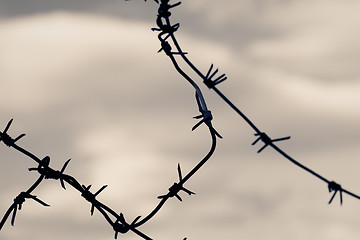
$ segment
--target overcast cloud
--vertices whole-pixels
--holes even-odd
[[[66,171],[85,185],[92,184],[94,191],[105,184],[110,185],[98,198],[130,220],[139,215],[146,216],[158,202],[157,196],[164,194],[177,178],[176,166],[180,163],[185,175],[210,149],[209,135],[204,125],[192,133],[191,128],[196,122],[192,117],[198,114],[193,88],[175,71],[166,55],[157,53],[160,47],[156,34],[150,30],[155,24],[157,5],[151,1],[74,1],[6,0],[0,2],[0,125],[4,126],[13,117],[14,121],[9,133],[13,136],[23,133],[28,134],[18,144],[40,157],[50,155],[52,166],[58,170],[67,159],[73,158]],[[358,168],[360,137],[359,124],[360,118],[360,44],[360,1],[315,0],[225,1],[196,0],[184,2],[173,10],[173,21],[182,23],[176,36],[191,60],[205,73],[212,62],[230,78],[218,87],[261,129],[274,138],[291,135],[293,139],[278,144],[284,151],[330,180],[338,181],[345,188],[360,195]],[[360,237],[357,213],[360,208],[359,200],[344,195],[344,205],[339,207],[339,195],[331,205],[326,204],[331,197],[325,184],[282,158],[269,147],[260,154],[255,153],[262,145],[250,146],[255,139],[252,131],[215,93],[210,91],[197,78],[214,118],[213,125],[224,136],[211,160],[185,185],[197,194],[190,197],[181,192],[183,203],[171,198],[159,213],[140,230],[155,239],[230,239],[283,240],[313,239],[322,240],[341,239],[354,240]],[[98,212],[90,218],[90,205],[76,192],[70,189],[64,191],[58,182],[48,180],[33,193],[52,206],[46,209],[28,199],[18,214],[13,228],[8,221],[0,233],[0,239],[18,239],[73,239],[104,240],[113,238],[112,229]],[[0,213],[5,213],[15,197],[33,183],[37,176],[26,169],[35,165],[32,161],[14,150],[2,145],[0,151],[3,166],[0,170]],[[136,235],[129,233],[120,237],[127,240],[139,239]]]

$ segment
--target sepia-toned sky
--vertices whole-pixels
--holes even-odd
[[[193,89],[176,71],[163,53],[156,53],[161,48],[156,33],[150,29],[156,27],[157,3],[150,1],[93,0],[61,1],[26,0],[0,0],[0,120],[1,132],[10,119],[15,119],[8,133],[13,137],[27,133],[17,144],[41,158],[50,155],[52,168],[60,169],[67,159],[72,159],[65,172],[85,185],[91,184],[94,191],[107,184],[107,188],[97,198],[120,213],[130,222],[138,216],[146,216],[158,204],[157,196],[166,194],[170,186],[177,181],[177,163],[181,164],[184,176],[207,154],[212,142],[204,125],[192,132],[191,128],[198,122],[191,117],[199,115]],[[181,22],[176,36],[191,60],[205,74],[212,63],[229,78],[218,88],[263,131],[273,138],[292,136],[289,141],[279,142],[278,146],[297,160],[326,178],[337,182],[346,189],[360,195],[360,14],[360,0],[243,0],[197,0],[184,2],[172,10],[172,22]],[[269,148],[257,154],[262,145],[250,146],[256,139],[253,130],[212,91],[208,89],[199,78],[195,78],[214,117],[213,125],[224,138],[219,140],[215,155],[184,186],[197,194],[190,196],[180,191],[183,202],[171,198],[159,213],[139,230],[154,239],[201,240],[235,239],[258,240],[304,240],[360,239],[360,201],[344,193],[341,207],[338,193],[332,204],[327,205],[331,196],[325,183],[294,165]],[[71,188],[63,189],[58,181],[49,180],[44,182],[32,193],[52,207],[46,208],[28,199],[17,215],[14,228],[8,221],[0,233],[0,239],[55,240],[112,240],[115,233],[98,211],[90,217],[90,204]],[[26,169],[37,166],[35,162],[18,152],[0,144],[0,212],[1,218],[19,193],[29,188],[39,175]],[[130,232],[117,239],[132,240],[141,238]],[[192,76],[191,70],[182,64],[185,70]]]

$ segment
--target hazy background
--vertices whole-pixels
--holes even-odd
[[[0,123],[2,130],[12,117],[14,122],[9,132],[13,138],[24,132],[28,135],[17,144],[41,157],[51,156],[51,166],[59,170],[67,159],[73,158],[66,171],[95,191],[105,184],[110,185],[98,198],[131,221],[138,215],[146,216],[158,203],[157,195],[167,194],[167,190],[177,179],[176,163],[181,163],[184,176],[206,154],[210,146],[210,139],[205,125],[191,133],[191,128],[197,121],[191,118],[198,114],[192,87],[176,72],[165,55],[156,53],[160,46],[156,34],[150,30],[155,24],[158,5],[151,1],[91,0],[46,1],[42,0],[0,0]],[[243,0],[198,0],[184,2],[173,11],[172,21],[182,23],[176,36],[196,65],[205,73],[212,62],[230,78],[218,87],[262,130],[274,138],[291,135],[293,139],[278,144],[284,151],[330,180],[335,180],[345,188],[359,194],[360,131],[358,126],[360,119],[360,1],[354,0]],[[159,214],[139,229],[154,239],[202,239],[291,240],[310,239],[322,240],[341,239],[354,240],[360,237],[359,221],[360,201],[344,194],[344,205],[340,207],[338,194],[331,205],[326,204],[330,198],[326,184],[293,165],[269,148],[257,154],[262,142],[252,148],[253,132],[220,98],[198,80],[214,118],[213,125],[223,136],[213,157],[185,186],[198,194],[190,197],[182,191],[183,203],[171,198]],[[114,238],[113,230],[98,212],[90,218],[90,204],[71,188],[63,191],[59,182],[48,180],[33,193],[52,206],[47,209],[28,199],[18,214],[13,228],[8,220],[0,234],[1,239],[106,240]],[[32,160],[2,144],[0,148],[0,211],[2,216],[20,192],[27,189],[39,176],[35,173],[28,173],[27,168],[36,166]],[[131,240],[140,238],[130,232],[118,239]]]

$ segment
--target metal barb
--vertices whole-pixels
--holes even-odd
[[[2,226],[5,222],[10,213],[13,212],[11,220],[11,225],[14,226],[17,210],[21,210],[22,209],[22,205],[25,201],[25,199],[32,199],[40,204],[44,206],[50,206],[41,200],[27,192],[22,192],[14,199],[14,203],[12,204],[3,218],[1,222],[0,228],[1,230]]]
[[[7,132],[9,129],[13,121],[13,119],[11,119],[7,124],[3,132],[1,133],[0,131],[0,141],[3,141],[5,145],[9,146],[7,147],[12,147],[15,143],[16,142],[25,136],[27,134],[21,134],[17,137],[14,139],[9,136]]]
[[[340,184],[335,183],[337,182],[331,181],[328,185],[328,189],[330,193],[333,191],[334,191],[334,193],[331,198],[329,202],[328,201],[328,205],[329,203],[330,205],[333,200],[338,191],[339,191],[340,195],[340,205],[342,205],[343,201],[342,194],[343,190]]]
[[[203,112],[205,113],[194,117],[192,118],[197,119],[203,118],[196,124],[192,127],[192,131],[193,131],[197,128],[202,124],[204,123],[210,127],[211,131],[214,131],[215,135],[221,139],[223,138],[212,125],[211,122],[213,118],[211,113],[212,112],[208,110]]]
[[[212,63],[203,81],[206,86],[210,89],[214,88],[216,85],[226,80],[227,78],[225,74],[223,74],[218,77],[214,80],[211,79],[218,73],[218,69],[216,69],[211,75],[211,72],[213,68],[213,64]]]
[[[183,191],[187,193],[189,195],[195,194],[195,193],[189,190],[184,187],[183,186],[182,179],[183,181],[181,170],[180,164],[178,164],[178,169],[177,167],[178,173],[179,181],[178,183],[174,183],[168,190],[170,191],[165,195],[158,196],[159,199],[161,199],[165,198],[170,197],[170,198],[175,196],[179,201],[182,201],[182,199],[179,195],[178,193],[181,191]]]
[[[212,116],[210,111],[206,107],[205,102],[201,95],[196,95],[201,115],[194,118],[202,120],[193,127],[194,130],[203,123],[207,124],[211,131],[213,140],[212,148],[206,157],[188,174],[183,178],[179,163],[177,170],[179,178],[179,182],[175,183],[169,188],[169,192],[165,195],[157,197],[163,199],[153,212],[138,224],[136,224],[140,217],[139,215],[131,224],[127,223],[122,213],[118,216],[114,211],[96,200],[96,196],[105,189],[107,185],[103,186],[94,194],[90,192],[91,185],[88,186],[80,185],[75,178],[63,174],[70,160],[66,161],[64,165],[60,171],[55,171],[49,167],[50,159],[48,156],[42,159],[37,168],[29,168],[30,171],[37,170],[41,175],[38,181],[26,192],[22,192],[14,199],[14,203],[12,204],[0,223],[0,230],[12,211],[11,225],[14,225],[17,209],[21,210],[22,206],[26,198],[30,198],[44,206],[50,206],[34,196],[30,194],[44,178],[60,179],[61,186],[65,189],[64,180],[83,194],[80,194],[88,201],[92,203],[91,214],[92,215],[96,206],[106,219],[112,226],[115,232],[115,239],[117,239],[118,233],[125,233],[130,230],[142,237],[146,239],[150,239],[136,229],[136,227],[141,225],[153,216],[162,206],[169,197],[175,197],[182,201],[178,193],[182,190],[190,195],[195,193],[183,187],[183,185],[212,155],[215,149],[215,134],[221,137],[211,125]],[[204,82],[209,88],[213,88],[256,132],[255,136],[260,136],[251,144],[254,145],[261,140],[265,145],[257,152],[259,153],[268,146],[270,145],[282,155],[298,166],[311,173],[322,180],[328,183],[329,192],[334,192],[329,202],[330,205],[338,191],[340,192],[340,205],[343,201],[342,196],[343,191],[348,194],[359,199],[360,197],[347,191],[334,181],[330,182],[318,174],[299,163],[293,159],[272,143],[290,139],[290,137],[272,139],[262,132],[258,131],[257,127],[219,91],[214,87],[228,78],[223,74],[215,78],[215,76],[218,72],[217,68],[213,73],[213,63],[205,77],[197,69],[185,56],[186,53],[182,52],[173,34],[181,27],[179,23],[172,25],[169,19],[171,14],[170,9],[179,6],[181,2],[170,5],[168,0],[161,0],[156,21],[158,28],[152,28],[153,31],[159,31],[158,37],[161,42],[161,48],[159,52],[163,50],[168,56],[181,55],[188,65],[202,78]],[[13,120],[12,118],[6,126],[4,131],[0,135],[0,141],[2,141],[8,146],[18,147],[14,143],[26,135],[24,133],[13,139],[7,134]],[[19,151],[32,158],[37,161],[34,155],[21,148],[15,148]],[[166,40],[171,37],[175,46],[179,52],[172,52],[171,45]],[[117,218],[114,223],[107,215],[107,212]],[[154,1],[159,4],[159,0]],[[187,240],[186,236],[183,240]]]
[[[135,225],[137,222],[141,217],[141,216],[136,217],[131,224],[128,224],[125,219],[122,213],[120,213],[118,218],[117,219],[113,224],[113,230],[115,231],[115,235],[114,237],[116,240],[119,232],[123,234],[127,233],[129,230],[133,230],[136,233],[141,236],[145,236],[142,233],[137,230],[135,230]]]
[[[83,184],[82,186],[83,190],[84,190],[81,195],[83,197],[89,202],[92,204],[91,206],[91,210],[90,212],[92,217],[94,212],[94,211],[97,200],[96,201],[96,196],[100,194],[107,186],[107,185],[102,186],[99,190],[95,193],[94,194],[90,192],[91,185],[90,185],[86,187]]]
[[[196,91],[195,98],[196,96],[196,100],[198,107],[199,110],[201,114],[192,118],[199,119],[201,119],[197,124],[193,126],[192,131],[193,131],[203,123],[209,124],[213,119],[213,117],[210,110],[208,110],[204,99],[202,95],[199,91]]]
[[[40,174],[45,176],[45,179],[49,179],[60,180],[60,185],[61,183],[62,188],[66,189],[64,181],[64,172],[71,159],[68,159],[64,164],[61,170],[60,171],[56,170],[53,169],[49,167],[50,159],[50,158],[51,157],[47,156],[43,158],[37,168],[30,168],[27,170],[32,171],[37,170]]]
[[[161,40],[165,40],[175,32],[179,29],[180,24],[179,23],[173,24],[175,25],[170,25],[168,19],[171,15],[170,9],[178,6],[182,3],[181,2],[171,5],[169,5],[169,1],[161,1],[160,5],[158,9],[158,15],[156,21],[158,28],[153,28],[150,30],[155,31],[160,31],[159,35],[158,33],[158,38]],[[165,38],[162,38],[163,35],[166,35]],[[165,23],[162,21],[165,20]]]
[[[263,147],[259,149],[257,153],[259,153],[263,151],[266,147],[270,145],[274,142],[287,140],[290,139],[290,136],[276,139],[271,139],[266,133],[263,132],[254,134],[256,136],[260,136],[251,144],[254,145],[260,140],[263,141],[264,145]]]
[[[60,182],[62,187],[66,190],[66,189],[63,178],[63,174],[68,164],[71,160],[72,159],[68,159],[64,164],[61,170],[59,171],[61,172],[57,171],[56,172],[59,176]]]

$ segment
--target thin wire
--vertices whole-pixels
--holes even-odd
[[[91,184],[87,187],[81,184],[73,177],[64,173],[64,171],[70,160],[70,159],[66,162],[60,171],[56,171],[49,166],[50,162],[50,157],[47,156],[41,160],[33,154],[17,145],[14,143],[26,135],[23,134],[13,140],[7,133],[8,130],[13,120],[11,119],[3,132],[0,132],[0,141],[2,140],[7,146],[12,147],[22,153],[34,160],[38,163],[38,167],[29,169],[30,171],[37,170],[41,175],[41,179],[51,179],[60,180],[61,186],[66,190],[64,182],[65,182],[81,193],[81,196],[91,203],[91,216],[93,213],[95,208],[100,212],[107,221],[113,228],[115,232],[115,238],[117,238],[118,233],[125,233],[130,230],[145,239],[150,240],[152,239],[150,238],[138,230],[137,227],[139,227],[147,222],[158,213],[168,199],[175,196],[180,200],[182,200],[178,193],[182,190],[186,192],[190,195],[194,193],[182,187],[212,156],[216,148],[216,137],[221,137],[219,133],[214,129],[211,122],[213,118],[210,111],[208,109],[204,98],[200,89],[196,83],[181,69],[173,55],[177,53],[171,53],[171,48],[165,40],[159,37],[162,44],[162,49],[170,58],[175,68],[180,74],[185,79],[194,87],[195,91],[196,101],[201,115],[194,118],[202,118],[202,120],[193,127],[193,130],[197,128],[200,124],[205,123],[207,126],[211,135],[212,142],[210,150],[202,160],[183,178],[181,172],[180,165],[178,166],[179,178],[179,182],[170,187],[168,192],[165,196],[160,196],[161,200],[155,208],[145,217],[141,221],[137,221],[141,216],[137,217],[131,224],[128,224],[122,214],[123,213],[118,214],[109,207],[97,200],[96,197],[106,186],[104,186],[94,194],[90,192]],[[4,224],[10,212],[4,215],[3,222]],[[34,190],[38,185],[37,183],[30,191]],[[112,220],[109,215],[112,215],[116,220]],[[179,4],[176,4],[171,7],[177,6]],[[14,203],[11,207],[13,208]]]
[[[81,193],[81,196],[91,204],[91,216],[95,208],[101,213],[106,220],[112,227],[115,232],[115,239],[119,232],[123,234],[130,231],[147,240],[152,239],[136,229],[147,222],[159,212],[169,198],[175,197],[182,201],[178,193],[184,191],[190,195],[195,193],[187,189],[183,186],[212,156],[216,148],[216,137],[221,138],[220,134],[214,129],[211,122],[213,118],[207,107],[204,97],[200,89],[193,79],[188,76],[180,67],[174,55],[180,55],[188,65],[204,82],[209,88],[214,90],[235,112],[239,114],[252,129],[256,132],[255,135],[259,138],[252,144],[254,145],[261,140],[265,145],[257,152],[260,152],[268,146],[270,146],[285,158],[297,166],[308,172],[328,184],[329,192],[334,192],[329,202],[330,204],[337,193],[340,192],[340,203],[342,203],[342,192],[360,200],[359,196],[341,187],[341,185],[327,179],[294,159],[278,147],[274,142],[286,140],[291,137],[272,139],[263,132],[259,130],[255,124],[230,101],[215,85],[226,80],[225,74],[212,80],[218,71],[217,69],[211,74],[213,66],[212,64],[206,76],[188,59],[185,52],[183,52],[174,34],[178,29],[180,24],[171,25],[170,18],[170,9],[179,6],[180,2],[169,6],[169,0],[161,0],[158,12],[157,22],[158,28],[152,29],[160,32],[158,36],[163,50],[170,59],[176,71],[194,87],[195,91],[196,101],[201,115],[194,118],[203,118],[193,128],[193,130],[203,123],[207,125],[212,138],[211,148],[204,158],[188,173],[183,178],[181,172],[180,163],[178,167],[179,182],[174,183],[169,189],[168,193],[159,197],[161,200],[155,208],[145,217],[139,222],[140,216],[135,219],[131,224],[127,223],[122,213],[118,214],[108,206],[96,199],[97,195],[106,188],[106,185],[93,194],[90,190],[91,185],[86,187],[78,182],[74,177],[63,173],[70,160],[68,160],[60,171],[55,170],[50,167],[50,158],[48,157],[41,159],[16,144],[18,140],[25,136],[24,133],[13,139],[7,133],[13,120],[9,121],[3,132],[0,132],[0,140],[6,145],[13,148],[32,159],[38,163],[38,167],[29,169],[30,170],[37,170],[40,175],[39,179],[25,192],[21,192],[14,200],[14,202],[5,214],[0,224],[0,231],[11,213],[13,211],[12,224],[13,225],[18,207],[20,211],[22,205],[26,198],[30,198],[45,206],[50,206],[31,194],[40,184],[45,179],[52,179],[59,180],[65,190],[65,182]],[[171,46],[167,40],[169,36],[178,52],[171,52]]]
[[[336,183],[337,189],[334,189],[330,184],[336,182],[330,181],[311,169],[297,161],[282,150],[278,146],[274,144],[275,141],[286,140],[290,138],[290,137],[283,138],[279,139],[271,139],[263,132],[238,108],[216,87],[217,84],[227,79],[224,74],[213,81],[210,79],[217,73],[217,69],[210,77],[209,75],[212,69],[213,65],[212,64],[209,71],[206,76],[188,59],[187,54],[183,52],[174,34],[175,30],[168,33],[173,42],[178,54],[187,64],[203,81],[208,87],[216,92],[237,114],[256,132],[255,136],[260,136],[258,140],[253,143],[255,143],[259,140],[261,140],[266,144],[258,152],[258,153],[262,151],[266,146],[271,146],[275,150],[281,155],[297,166],[308,172],[319,179],[327,183],[330,192],[334,190],[335,192],[332,198],[334,197],[337,191],[340,191],[341,202],[342,204],[342,192],[344,192],[351,196],[360,200],[360,196],[357,195],[347,190],[343,189],[340,185]],[[167,27],[172,26],[170,19],[171,13],[166,13],[161,16],[165,21]],[[164,5],[162,9],[169,11],[170,7],[169,6],[168,1],[165,0],[160,2]],[[158,25],[161,30],[162,26]],[[331,203],[332,199],[328,202]]]

